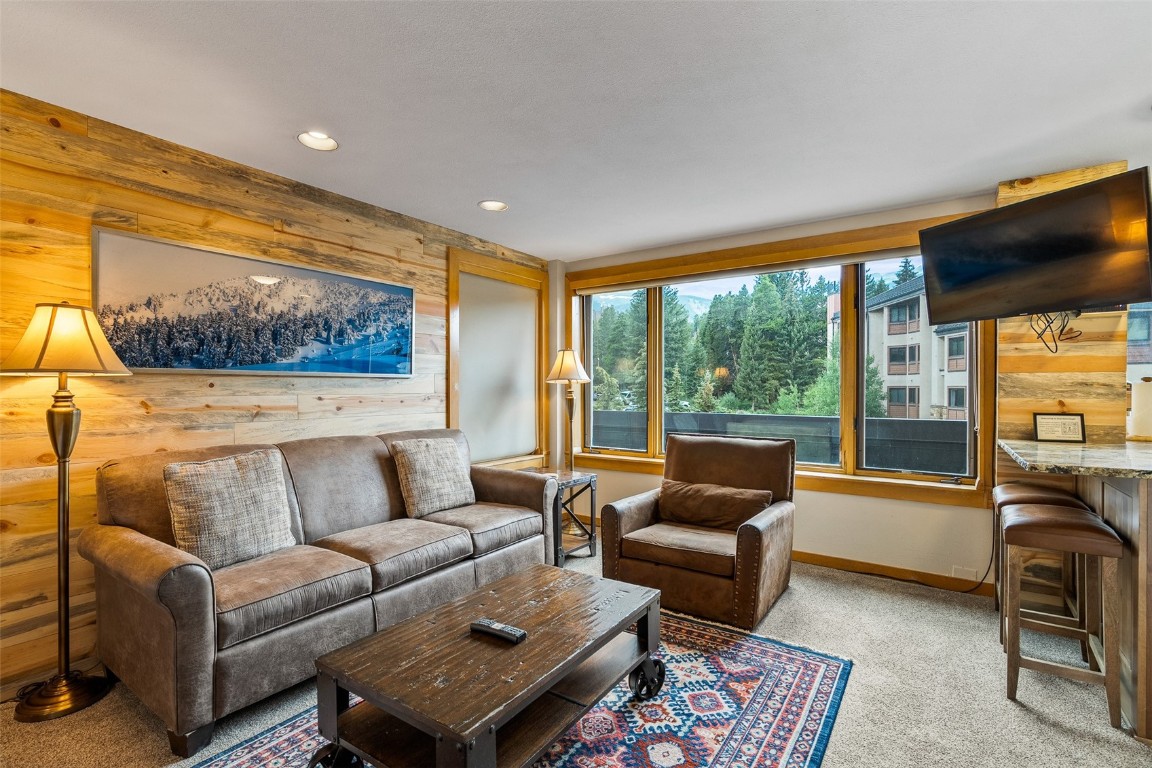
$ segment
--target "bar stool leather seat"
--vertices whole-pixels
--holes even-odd
[[[1104,683],[1106,690],[1110,720],[1113,727],[1120,728],[1120,703],[1119,612],[1117,581],[1118,560],[1124,553],[1124,542],[1105,521],[1091,511],[1053,504],[1028,503],[1005,505],[1002,509],[1002,533],[1007,555],[1005,613],[1005,649],[1007,653],[1007,697],[1015,701],[1020,667],[1086,682]],[[1086,615],[1097,615],[1103,601],[1103,620],[1098,635],[1091,621],[1073,627],[1052,623],[1022,609],[1020,592],[1024,549],[1041,549],[1082,555],[1099,564],[1101,583],[1077,583],[1079,598]],[[1020,652],[1020,633],[1023,628],[1053,633],[1080,640],[1092,668],[1085,669],[1023,656]]]
[[[1002,525],[1004,540],[1007,545],[1116,558],[1123,554],[1123,543],[1111,527],[1098,516],[1088,510],[1040,503],[1008,504],[1002,511]]]
[[[993,501],[998,512],[1007,504],[1047,504],[1073,507],[1087,510],[1091,510],[1089,506],[1073,493],[1059,488],[1038,485],[1022,482],[1014,482],[996,485],[993,490]]]

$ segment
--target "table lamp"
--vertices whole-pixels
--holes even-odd
[[[573,349],[561,349],[546,380],[550,384],[567,384],[566,401],[568,420],[566,439],[568,452],[567,463],[567,468],[570,473],[574,470],[573,422],[574,418],[575,391],[577,383],[586,383],[591,381]]]
[[[38,684],[19,700],[14,716],[18,722],[37,722],[65,716],[95,703],[111,689],[111,679],[104,677],[86,675],[70,669],[69,623],[69,461],[79,432],[81,413],[73,404],[73,395],[68,389],[68,375],[130,375],[109,344],[92,309],[63,302],[37,304],[28,328],[10,355],[0,366],[0,374],[36,376],[57,375],[58,389],[46,414],[49,436],[57,459],[58,569],[58,674]]]

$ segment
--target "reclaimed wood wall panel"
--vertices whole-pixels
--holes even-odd
[[[1126,408],[1127,312],[1100,312],[1086,314],[1072,321],[1071,327],[1082,333],[1077,338],[1059,342],[1057,353],[1049,351],[1031,329],[1027,317],[998,320],[997,371],[997,435],[1005,439],[1034,439],[1033,413],[1084,413],[1087,442],[1092,443],[1112,443],[1125,441]],[[1127,171],[1126,161],[1003,182],[998,185],[997,205],[1002,206]],[[1029,473],[1015,472],[1004,462],[998,462],[997,482],[1021,479]]]
[[[64,300],[85,305],[92,301],[92,230],[98,226],[261,259],[408,285],[415,287],[415,375],[406,379],[161,373],[111,379],[73,378],[70,385],[85,416],[72,462],[72,536],[95,521],[95,471],[104,461],[126,455],[217,445],[446,426],[447,249],[457,246],[522,266],[544,268],[541,260],[478,238],[254,169],[7,91],[0,91],[0,358],[9,354],[38,302]],[[52,380],[2,377],[0,387],[0,698],[11,698],[19,686],[55,672],[56,593],[56,468],[43,417],[54,389]],[[91,567],[72,551],[72,651],[81,667],[94,649],[96,620]]]

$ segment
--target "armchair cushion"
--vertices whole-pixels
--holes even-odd
[[[222,649],[370,593],[371,575],[366,564],[339,553],[308,545],[299,545],[278,550],[262,557],[223,568],[213,574],[216,596],[217,646]]]
[[[460,528],[414,519],[404,518],[364,527],[329,536],[312,543],[316,546],[333,550],[369,564],[372,572],[372,590],[378,592],[472,556],[473,548],[469,532]]]
[[[403,440],[392,443],[391,448],[396,462],[401,489],[408,516],[414,518],[421,518],[432,513],[476,503],[475,492],[471,482],[468,462],[460,452],[455,440],[448,438]]]
[[[280,454],[277,449],[261,449],[256,451],[197,462],[182,462],[165,465],[163,472],[174,537],[179,548],[201,559],[213,570],[258,557],[295,544]]]
[[[662,483],[659,499],[659,513],[661,521],[687,524],[710,528],[717,528],[735,531],[742,524],[764,510],[772,501],[772,491],[737,488],[707,483],[691,483],[665,479]]]
[[[478,503],[472,505],[438,512],[428,515],[426,519],[438,523],[466,529],[470,533],[474,555],[478,557],[539,534],[543,532],[543,518],[540,512],[522,507],[495,503]]]
[[[658,523],[626,534],[621,543],[621,553],[624,557],[683,568],[688,570],[732,578],[735,572],[737,537],[734,532],[670,523]]]

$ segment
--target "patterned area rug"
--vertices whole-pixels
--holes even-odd
[[[851,661],[664,612],[661,625],[661,657],[667,666],[667,679],[660,694],[645,702],[634,701],[625,683],[618,686],[576,724],[540,759],[540,768],[671,768],[676,766],[816,768],[821,763],[852,665]],[[314,750],[325,743],[318,735],[314,707],[199,765],[195,768],[304,768]]]

